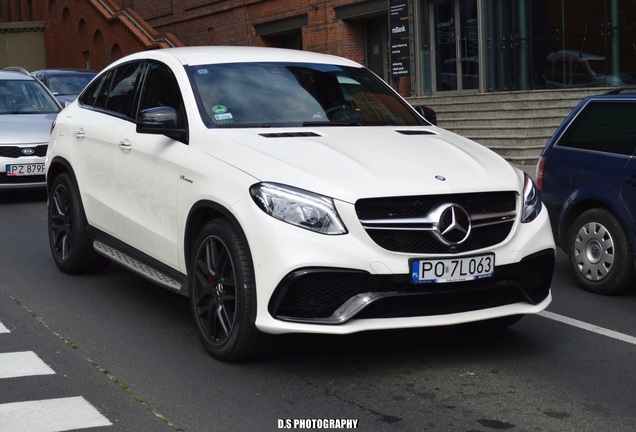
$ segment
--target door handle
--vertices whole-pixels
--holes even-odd
[[[132,150],[132,144],[126,139],[122,139],[124,140],[119,141],[118,146],[119,144],[120,149],[127,152]]]
[[[76,139],[83,139],[85,136],[85,131],[81,128],[74,131],[74,135]]]

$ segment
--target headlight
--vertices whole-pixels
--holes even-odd
[[[531,177],[526,174],[525,177],[525,182],[523,192],[523,205],[521,221],[523,223],[527,223],[533,221],[541,211],[542,205],[539,194]]]
[[[251,186],[250,194],[257,205],[266,213],[275,218],[293,225],[323,234],[335,235],[346,234],[347,231],[336,210],[333,199],[292,187],[273,183],[262,183]]]

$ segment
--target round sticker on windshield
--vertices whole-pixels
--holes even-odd
[[[223,105],[216,105],[212,107],[212,109],[213,113],[218,114],[223,114],[227,112],[227,107]]]

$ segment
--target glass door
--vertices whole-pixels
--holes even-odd
[[[431,14],[435,56],[435,63],[436,91],[450,91],[473,90],[479,89],[479,62],[478,21],[477,0],[442,0],[431,3],[432,12]]]

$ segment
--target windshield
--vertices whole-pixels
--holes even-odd
[[[96,74],[86,73],[76,73],[78,74],[50,75],[48,78],[49,88],[54,95],[79,95],[81,92]]]
[[[52,113],[58,112],[60,108],[53,98],[44,89],[41,84],[34,80],[0,80],[0,114],[29,114]]]
[[[189,71],[202,115],[208,127],[255,127],[329,125],[418,125],[425,124],[386,84],[366,69],[322,64],[288,63],[238,63],[234,64],[219,64],[189,67]]]

